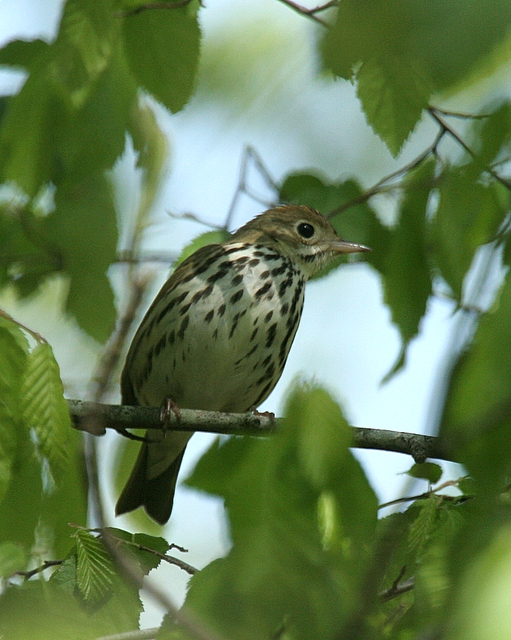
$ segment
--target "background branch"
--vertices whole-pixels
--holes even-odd
[[[111,405],[100,404],[78,400],[67,400],[75,428],[97,435],[103,435],[106,429],[113,429],[125,436],[128,429],[161,429],[160,408]],[[197,410],[181,409],[181,420],[172,414],[168,423],[168,428],[177,431],[194,431],[233,435],[266,435],[276,430],[282,421],[268,416],[250,413],[240,414],[232,414]],[[404,432],[397,432],[388,430],[353,427],[353,447],[390,451],[411,455],[419,463],[429,458],[457,461],[442,443],[438,437]]]

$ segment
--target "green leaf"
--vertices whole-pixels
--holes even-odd
[[[137,166],[142,172],[141,196],[139,209],[136,219],[136,227],[132,233],[134,250],[138,247],[134,245],[141,237],[160,187],[167,164],[169,150],[167,138],[160,127],[154,110],[142,101],[138,101],[131,110],[128,125],[128,130],[131,136],[134,148],[138,155],[137,160]]]
[[[165,539],[160,536],[153,536],[142,533],[133,534],[133,543],[146,547],[159,553],[164,554],[169,550],[170,544]],[[161,559],[149,552],[141,550],[141,552],[143,559],[143,565],[147,572],[158,567],[161,561]]]
[[[339,406],[323,388],[311,386],[299,388],[291,395],[286,405],[284,423],[292,431],[296,431],[299,458],[302,472],[321,494],[320,505],[323,510],[323,535],[331,525],[342,531],[342,538],[337,541],[340,545],[351,548],[352,559],[356,559],[358,570],[374,535],[377,503],[375,494],[369,484],[361,467],[349,450],[352,436],[350,428]]]
[[[229,233],[222,229],[217,229],[219,230],[209,231],[198,236],[184,248],[175,262],[175,267],[202,247],[210,244],[221,243],[228,239]]]
[[[195,4],[184,7],[178,7],[162,11],[145,11],[127,16],[122,20],[123,37],[125,54],[133,74],[139,84],[167,107],[172,112],[180,111],[191,97],[197,72],[200,47],[200,33]]]
[[[73,523],[84,526],[87,524],[88,503],[88,487],[83,448],[83,440],[80,433],[71,428],[66,445],[67,463],[58,479],[59,483],[43,494],[41,509],[41,527],[46,536],[46,544],[56,558],[62,558],[68,553],[72,542],[71,538],[72,532],[68,523]]]
[[[464,495],[469,496],[473,495],[476,491],[476,485],[474,479],[468,476],[465,476],[458,481],[457,487]]]
[[[385,541],[386,552],[380,561],[384,563],[385,569],[381,587],[386,589],[391,587],[400,575],[403,581],[414,575],[416,566],[415,555],[411,553],[408,543],[408,539],[410,526],[418,515],[419,509],[413,505],[403,512],[397,512],[378,520],[376,531],[376,537],[379,542]]]
[[[509,152],[509,147],[511,140],[511,105],[508,101],[502,104],[483,107],[480,111],[485,114],[490,114],[490,117],[473,121],[471,137],[475,141],[470,146],[476,150],[476,160],[482,168],[489,166],[502,159],[502,156]]]
[[[320,210],[325,216],[351,199],[353,189],[350,189],[350,185],[356,190],[359,185],[352,179],[346,181],[332,183],[326,176],[316,172],[294,172],[287,175],[280,186],[279,195],[279,201],[294,204],[302,204]],[[361,241],[359,237],[355,241]]]
[[[106,594],[99,602],[85,601],[80,597],[78,559],[77,548],[73,548],[64,561],[50,578],[49,585],[58,593],[65,593],[73,596],[74,605],[80,604],[78,619],[83,620],[81,631],[76,637],[96,638],[100,636],[132,631],[138,628],[138,619],[143,610],[137,590],[132,584],[122,578],[118,573],[113,575],[111,585]],[[86,629],[89,635],[84,636],[85,631]],[[75,637],[73,633],[70,637]]]
[[[53,584],[58,585],[64,591],[73,596],[77,587],[76,583],[77,567],[77,557],[76,544],[64,560],[58,567],[56,571],[52,574],[49,580],[50,585]]]
[[[151,551],[164,554],[169,550],[170,546],[168,542],[163,538],[159,536],[153,536],[141,533],[134,534],[117,528],[110,527],[106,530],[116,538],[126,541],[127,544],[122,545],[122,549],[131,556],[145,576],[152,570],[158,567],[161,562],[161,558]],[[138,546],[142,546],[152,551],[138,548]]]
[[[326,390],[318,387],[309,389],[305,393],[296,393],[289,399],[285,411],[285,421],[290,424],[287,428],[296,430],[298,438],[298,454],[303,472],[313,486],[320,490],[327,488],[335,490],[338,479],[339,468],[343,466],[344,459],[350,455],[349,450],[352,439],[352,435],[349,426],[338,405],[330,396]]]
[[[72,180],[60,185],[55,195],[56,211],[45,219],[45,230],[49,239],[61,251],[64,271],[70,275],[70,283],[66,306],[67,310],[74,315],[82,328],[98,341],[103,342],[108,338],[114,326],[116,318],[113,293],[106,272],[116,255],[117,237],[116,217],[111,185],[103,175],[99,173],[87,176],[77,183]]]
[[[461,302],[463,280],[472,263],[477,248],[488,241],[492,240],[507,213],[507,204],[501,201],[499,192],[500,186],[493,183],[486,185],[479,183],[472,167],[445,169],[439,179],[439,201],[432,227],[432,237],[434,244],[434,258],[442,276],[449,285],[457,299]]]
[[[33,428],[37,436],[41,454],[48,460],[53,476],[57,479],[69,463],[66,445],[70,438],[71,422],[68,408],[63,395],[63,387],[60,377],[60,371],[50,346],[45,341],[38,344],[30,354],[22,382],[23,414],[26,424]]]
[[[359,62],[365,63],[370,60],[384,55],[403,61],[405,69],[400,82],[408,77],[411,86],[414,80],[408,76],[407,66],[422,68],[434,91],[446,90],[466,79],[507,37],[511,20],[511,8],[507,0],[495,0],[489,12],[487,4],[478,0],[468,0],[462,4],[455,0],[431,0],[427,3],[417,0],[395,0],[390,4],[384,0],[373,0],[370,12],[366,5],[356,0],[343,0],[339,7],[335,24],[325,35],[322,49],[324,64],[339,76],[349,79]],[[396,74],[401,75],[400,69],[396,66]]]
[[[437,464],[429,462],[422,463],[416,463],[405,473],[414,478],[424,479],[429,481],[430,484],[436,484],[441,478],[443,471],[441,466]]]
[[[339,6],[335,23],[326,33],[322,45],[323,62],[333,73],[346,79],[357,78],[358,94],[368,121],[375,131],[385,142],[393,155],[397,155],[406,139],[419,120],[433,93],[459,87],[489,59],[490,55],[505,43],[511,23],[511,8],[505,0],[496,0],[489,12],[486,4],[478,0],[469,0],[461,4],[456,0],[431,0],[425,3],[420,0],[395,0],[390,4],[385,0],[374,0],[369,11],[364,3],[354,0],[344,0]]]
[[[4,182],[14,181],[29,197],[34,197],[43,184],[56,177],[56,148],[64,133],[70,118],[70,106],[65,94],[54,78],[47,78],[51,57],[47,55],[38,60],[38,64],[27,80],[19,94],[10,100],[2,120],[2,126],[0,130],[0,179]]]
[[[24,297],[34,292],[40,284],[43,278],[56,270],[58,266],[56,258],[52,253],[52,248],[43,242],[41,229],[42,223],[41,218],[28,206],[15,207],[10,203],[4,203],[0,208],[0,287],[10,284],[14,286],[19,296]]]
[[[500,527],[494,539],[486,549],[465,563],[466,570],[459,586],[457,596],[450,608],[451,614],[449,637],[453,640],[485,640],[490,637],[494,640],[506,640],[511,623],[511,612],[507,604],[511,595],[511,555],[509,542],[511,533],[509,522]]]
[[[5,65],[13,67],[21,67],[29,70],[40,57],[46,55],[49,45],[44,41],[39,39],[29,41],[21,40],[14,40],[6,44],[0,51],[0,65]]]
[[[357,33],[357,5],[353,2],[343,2],[338,6],[335,22],[324,36],[320,48],[324,66],[337,76],[349,80],[353,79],[355,65],[365,57],[366,44],[363,40],[364,33]]]
[[[438,497],[433,494],[430,498],[420,501],[420,508],[419,514],[411,525],[409,530],[408,543],[409,547],[418,554],[422,551],[434,530],[438,507]]]
[[[76,599],[70,594],[62,590],[46,584],[40,580],[33,580],[19,587],[10,587],[2,595],[0,599],[0,627],[5,636],[13,640],[23,640],[36,637],[40,640],[65,640],[70,638],[93,639],[92,634],[97,627],[92,620],[88,619],[82,611]]]
[[[511,459],[508,453],[511,449],[511,389],[508,382],[511,377],[511,278],[508,273],[494,307],[482,317],[470,347],[463,353],[454,367],[447,383],[446,403],[442,420],[441,434],[445,441],[464,463],[483,489],[492,492],[498,490],[511,469]]]
[[[463,506],[457,506],[453,501],[439,500],[436,512],[433,513],[433,506],[423,507],[412,526],[417,526],[421,518],[425,518],[422,524],[426,527],[427,515],[424,509],[431,509],[430,515],[431,520],[429,533],[425,536],[424,545],[418,548],[415,558],[414,568],[417,612],[421,617],[435,617],[446,606],[450,609],[452,602],[452,594],[455,589],[449,555],[452,545],[458,544],[465,522],[462,514]],[[427,623],[425,619],[420,626],[425,627]]]
[[[23,546],[28,557],[36,541],[36,534],[37,528],[40,524],[43,488],[43,468],[41,459],[37,454],[35,445],[31,438],[28,430],[21,429],[18,434],[18,441],[15,454],[11,459],[11,473],[10,480],[0,503],[0,542],[13,541]],[[2,446],[6,445],[2,441]]]
[[[48,584],[42,580],[32,580],[19,587],[9,587],[3,590],[0,600],[0,627],[5,637],[11,640],[26,640],[31,637],[40,640],[67,640],[71,639],[93,640],[99,637],[130,632],[137,629],[141,606],[133,589],[129,590],[119,579],[115,583],[115,594],[103,607],[91,613],[90,609],[84,608],[82,600],[76,596],[76,589],[73,589],[72,566],[68,559],[65,563],[69,572],[69,582],[64,584],[52,578]]]
[[[132,111],[137,101],[137,87],[130,73],[119,45],[113,49],[107,66],[91,88],[86,101],[76,113],[68,128],[60,146],[61,159],[68,174],[73,173],[73,179],[78,182],[81,176],[111,168],[123,152],[126,140],[126,132]]]
[[[449,396],[444,418],[453,432],[464,433],[470,441],[481,431],[485,431],[502,419],[506,419],[508,415],[508,406],[511,401],[511,391],[507,381],[511,373],[511,355],[507,347],[511,347],[511,279],[508,275],[493,309],[482,317],[471,347],[464,353],[452,374]]]
[[[110,557],[101,540],[86,530],[80,529],[76,532],[77,565],[76,584],[85,601],[89,603],[93,606],[96,605],[111,593],[115,574]]]
[[[27,556],[23,548],[19,545],[12,542],[5,542],[0,544],[0,577],[4,578],[9,577],[16,573],[18,571],[24,570],[27,564]]]
[[[0,315],[0,523],[0,543],[8,543],[14,541],[21,546],[28,555],[35,541],[35,530],[39,520],[42,488],[42,473],[41,462],[35,454],[34,444],[30,437],[29,429],[23,419],[22,410],[22,382],[27,365],[28,351],[28,342],[18,325],[8,318]]]
[[[51,48],[54,61],[52,71],[67,91],[74,109],[78,109],[85,104],[94,88],[96,82],[107,67],[114,49],[116,40],[120,32],[119,21],[114,14],[115,3],[111,0],[107,0],[98,5],[94,0],[70,0],[64,7],[57,38]]]
[[[390,55],[365,61],[358,73],[357,93],[368,121],[375,132],[385,142],[393,156],[397,156],[411,133],[422,117],[422,111],[428,107],[431,90],[430,83],[419,65],[410,64],[407,60]]]
[[[22,327],[6,314],[0,311],[0,331],[8,333],[14,340],[14,342],[21,351],[17,351],[17,356],[14,361],[10,365],[11,368],[6,371],[5,379],[10,380],[10,384],[18,388],[20,387],[20,377],[11,376],[10,373],[15,373],[15,369],[12,367],[17,368],[16,373],[19,373],[26,365],[26,358],[29,352],[29,344]]]
[[[21,381],[27,361],[27,346],[26,341],[20,329],[8,318],[0,316],[0,502],[4,497],[11,481],[12,466],[14,462],[19,443],[23,436],[28,437],[28,431],[24,427],[20,413],[20,405]]]
[[[216,631],[228,637],[255,640],[274,636],[285,621],[286,631],[298,640],[331,638],[349,616],[368,555],[368,544],[376,524],[376,499],[359,466],[349,451],[350,433],[340,410],[326,392],[317,388],[302,388],[293,393],[288,402],[283,428],[272,438],[263,440],[232,438],[222,445],[217,441],[199,462],[187,484],[223,496],[229,516],[233,546],[227,558],[215,561],[192,578],[184,610],[189,608]]]
[[[237,472],[228,474],[228,480],[235,483],[226,499],[232,529],[233,547],[227,558],[214,561],[191,579],[185,607],[193,609],[188,615],[198,616],[219,633],[228,637],[256,640],[273,636],[286,618],[297,638],[328,637],[347,614],[347,603],[342,600],[324,557],[317,523],[316,502],[310,488],[296,472],[296,462],[291,459],[278,463],[268,443],[256,443],[233,439],[218,452],[224,459],[224,472],[233,461]],[[276,481],[277,477],[281,484],[280,491],[271,490],[269,480]],[[234,496],[234,487],[238,487],[239,499]],[[264,478],[257,482],[257,472]],[[195,473],[191,480],[195,484]]]
[[[48,182],[59,183],[62,170],[62,163],[69,159],[64,143],[68,144],[69,135],[75,116],[87,103],[96,88],[96,84],[109,63],[120,26],[110,2],[95,3],[90,0],[73,0],[65,3],[58,35],[54,43],[40,52],[31,65],[29,77],[18,95],[11,99],[2,123],[0,134],[0,177],[5,181],[14,181],[31,197],[35,196],[43,185]],[[96,147],[97,141],[90,136],[84,142],[89,147]]]
[[[162,623],[155,636],[155,640],[198,640],[198,636],[184,624],[180,624],[176,621],[175,617],[170,614],[166,614],[163,619]],[[285,640],[283,636],[283,640]]]
[[[383,279],[385,303],[390,307],[393,321],[399,329],[403,343],[401,354],[391,374],[395,373],[404,363],[407,345],[418,332],[420,322],[424,314],[431,291],[431,279],[428,258],[427,229],[427,208],[430,191],[433,185],[435,165],[434,161],[425,161],[409,175],[401,204],[397,225],[392,229],[390,244],[385,256],[386,260]]]

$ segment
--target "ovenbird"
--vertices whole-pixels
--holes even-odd
[[[366,251],[367,247],[341,240],[327,219],[316,211],[304,206],[286,205],[270,209],[247,223],[222,243],[204,246],[181,263],[165,283],[146,314],[133,339],[122,374],[121,385],[123,404],[157,406],[170,398],[178,407],[227,412],[246,412],[259,406],[270,394],[280,377],[298,326],[303,306],[305,282],[337,255]],[[142,506],[153,519],[162,524],[170,517],[178,472],[191,433],[153,431],[145,436],[155,442],[144,442],[131,475],[117,503],[116,513],[121,514]]]

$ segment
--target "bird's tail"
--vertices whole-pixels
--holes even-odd
[[[137,460],[130,476],[116,504],[116,515],[120,515],[131,511],[139,507],[143,507],[148,515],[160,524],[165,524],[171,515],[178,474],[184,453],[186,444],[165,470],[155,477],[151,477],[149,470],[150,447],[158,447],[158,443],[148,443],[144,442],[139,453]]]

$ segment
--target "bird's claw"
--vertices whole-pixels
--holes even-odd
[[[164,399],[160,408],[160,420],[162,424],[162,428],[164,437],[169,426],[171,419],[172,412],[178,421],[182,420],[181,419],[181,412],[179,407],[171,397],[168,397]]]
[[[251,413],[256,416],[264,417],[269,418],[271,422],[275,421],[276,415],[272,412],[268,411],[262,412],[258,411],[256,407],[252,407],[250,410]]]

